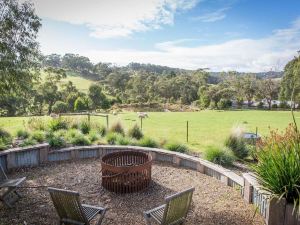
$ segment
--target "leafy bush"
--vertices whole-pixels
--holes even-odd
[[[65,133],[66,140],[70,142],[72,138],[73,138],[78,135],[82,134],[80,130],[74,129],[69,129],[66,133],[66,135]]]
[[[141,130],[136,123],[130,130],[129,128],[128,134],[129,136],[138,140],[142,138],[144,136]]]
[[[290,108],[288,104],[286,103],[288,102],[283,101],[281,103],[280,101],[279,108]]]
[[[144,147],[156,148],[160,146],[158,144],[155,140],[148,137],[145,137],[140,140],[139,141],[137,144],[138,145]]]
[[[30,134],[27,130],[21,129],[19,129],[18,131],[17,129],[16,136],[21,139],[25,139],[29,137],[30,135]]]
[[[118,138],[118,136],[121,134],[110,132],[112,133],[108,133],[108,135],[106,137],[107,143],[111,145],[117,144],[116,143],[116,142]]]
[[[277,104],[273,104],[272,107],[272,108],[277,109],[278,107],[278,105]]]
[[[232,153],[229,149],[223,147],[223,148],[218,147],[214,146],[208,146],[204,153],[204,158],[207,160],[217,164],[225,166],[231,166],[235,158],[234,157]]]
[[[10,145],[12,141],[12,137],[9,132],[8,132],[4,129],[0,127],[0,150],[4,150],[5,149]]]
[[[264,108],[264,106],[263,102],[259,102],[257,106],[257,108],[261,108],[260,109]]]
[[[83,134],[81,133],[76,134],[73,138],[71,138],[70,142],[74,145],[80,146],[81,145],[85,146],[87,145],[91,145],[91,142],[88,137],[87,137]]]
[[[27,127],[31,130],[44,130],[46,129],[46,125],[43,119],[34,117],[30,117],[27,122]]]
[[[50,146],[56,148],[60,148],[66,146],[66,143],[64,135],[65,133],[63,131],[59,130],[48,134],[47,136],[48,142]]]
[[[232,105],[232,104],[231,100],[225,99],[221,99],[217,104],[218,109],[227,109],[231,107]]]
[[[31,138],[32,139],[40,143],[44,142],[46,138],[45,133],[46,132],[39,130],[37,130],[33,132],[32,131]]]
[[[59,119],[53,119],[49,121],[48,126],[51,131],[55,131],[63,129],[68,129],[69,125],[69,121],[66,121],[68,120],[61,118],[57,118]]]
[[[125,137],[119,134],[118,136],[117,134],[116,144],[119,145],[130,145],[131,143],[131,139],[127,137]]]
[[[52,110],[53,112],[58,114],[61,113],[66,113],[68,110],[68,104],[64,102],[60,101],[56,101],[52,108]]]
[[[88,135],[89,140],[92,142],[94,142],[100,139],[100,136],[96,130],[91,130]]]
[[[106,127],[102,125],[98,125],[98,123],[95,127],[95,131],[96,129],[98,133],[103,137],[106,135],[107,131]]]
[[[300,140],[300,136],[293,126],[289,126],[286,130],[284,134],[279,134],[276,132],[272,131],[269,137],[265,138],[259,145],[259,151],[257,151],[257,155],[258,163],[252,166],[253,170],[254,170],[260,184],[266,190],[271,193],[271,197],[284,198],[290,203],[294,204],[296,211],[300,212]]]
[[[188,152],[188,147],[186,145],[174,142],[172,142],[165,144],[165,146],[164,147],[169,150],[172,151],[183,153]]]
[[[249,154],[249,150],[248,152],[247,146],[243,138],[238,136],[230,135],[225,141],[225,146],[232,150],[232,151],[237,158],[242,159],[246,158]]]
[[[24,139],[24,141],[20,144],[18,145],[21,147],[30,146],[38,144],[37,143],[37,141],[31,138],[26,138],[28,139]]]
[[[88,110],[88,101],[87,99],[82,97],[78,97],[75,102],[74,105],[74,110],[77,111],[81,111]]]
[[[90,132],[91,128],[90,122],[86,120],[84,120],[80,122],[79,127],[79,128],[83,134],[88,134]]]
[[[119,134],[123,135],[125,134],[124,129],[121,123],[119,122],[117,122],[111,126],[110,131],[111,132],[115,133],[119,133]]]

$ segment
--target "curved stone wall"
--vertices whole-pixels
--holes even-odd
[[[155,148],[150,148],[135,146],[100,145],[88,146],[79,146],[66,148],[58,150],[50,150],[49,144],[40,144],[38,145],[21,148],[16,148],[3,151],[0,152],[0,164],[6,172],[8,171],[23,167],[35,167],[47,163],[71,160],[78,160],[88,158],[100,158],[106,154],[112,152],[126,150],[132,150],[146,152],[151,154],[154,161],[171,163],[177,166],[184,167],[195,170],[219,180],[226,185],[238,189],[247,203],[253,203],[258,207],[260,212],[266,219],[267,225],[270,215],[269,208],[269,202],[265,195],[260,192],[257,186],[257,182],[252,174],[248,173],[240,176],[233,172],[220,166],[200,158],[176,152]]]

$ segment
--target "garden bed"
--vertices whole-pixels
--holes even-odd
[[[246,225],[255,224],[260,225],[264,224],[264,220],[255,210],[252,205],[245,204],[238,191],[234,191],[231,187],[224,186],[221,182],[210,177],[195,171],[180,168],[165,164],[157,163],[153,165],[153,180],[149,188],[141,192],[131,194],[121,195],[115,194],[107,191],[101,187],[101,177],[99,173],[101,166],[100,159],[81,160],[83,161],[58,163],[30,169],[20,169],[12,174],[11,177],[27,176],[27,180],[23,186],[49,185],[53,187],[64,188],[77,191],[81,193],[82,202],[107,207],[108,211],[105,217],[103,224],[121,224],[126,225],[141,224],[145,224],[142,212],[163,203],[163,197],[192,186],[196,187],[193,199],[193,203],[186,224],[242,224]],[[21,194],[25,197],[16,204],[15,208],[11,209],[1,208],[0,213],[0,224],[33,224],[55,224],[57,220],[57,215],[54,209],[47,191],[43,189],[21,189]]]

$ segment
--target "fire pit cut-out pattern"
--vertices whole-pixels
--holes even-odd
[[[118,152],[110,153],[103,157],[101,162],[102,170],[102,186],[106,189],[113,192],[118,193],[130,193],[139,191],[149,186],[151,179],[151,173],[152,159],[151,155],[142,152],[134,151],[122,151]]]

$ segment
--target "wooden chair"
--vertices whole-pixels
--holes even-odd
[[[100,216],[99,221],[98,219],[97,225],[100,225],[103,219],[104,215],[106,211],[106,208],[99,207],[87,205],[85,204],[81,204],[80,201],[79,193],[72,191],[53,188],[48,187],[48,190],[57,212],[60,218],[60,225],[72,225],[70,224],[78,225],[90,225],[90,221],[99,214]]]
[[[0,201],[2,201],[7,207],[12,208],[12,204],[16,202],[21,196],[17,191],[18,186],[27,179],[25,177],[14,179],[8,179],[8,178],[1,165],[0,166]]]
[[[191,204],[193,192],[194,192],[195,188],[190,188],[186,190],[175,194],[165,198],[165,204],[145,212],[144,211],[144,215],[147,225],[150,225],[151,219],[154,219],[158,224],[163,225],[168,225],[183,224],[186,218],[189,209]]]

